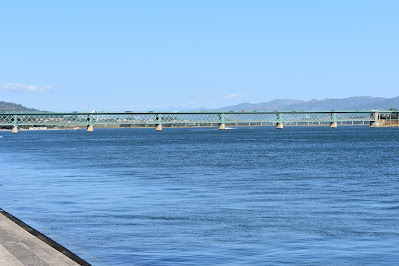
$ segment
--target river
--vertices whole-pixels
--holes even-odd
[[[399,263],[399,128],[371,128],[363,126],[342,126],[335,129],[324,127],[286,127],[280,131],[272,127],[238,128],[222,131],[212,128],[164,129],[161,133],[151,129],[96,129],[92,134],[84,131],[20,131],[17,135],[0,131],[0,207],[66,247],[93,265],[194,264],[380,264],[392,265]]]

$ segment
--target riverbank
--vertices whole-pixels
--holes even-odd
[[[6,265],[11,266],[18,265],[30,265],[34,266],[39,265],[52,265],[57,266],[64,265],[68,266],[83,265],[91,265],[67,249],[39,232],[12,215],[1,209],[0,210],[0,265]]]

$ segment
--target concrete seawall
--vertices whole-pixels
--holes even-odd
[[[1,209],[0,210],[0,265],[6,265],[10,266],[19,265],[44,266],[50,265],[59,266],[64,265],[68,266],[83,265],[91,265],[64,247],[31,227],[12,215]]]

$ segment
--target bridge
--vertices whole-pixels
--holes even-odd
[[[115,125],[123,127],[136,126],[141,126],[145,127],[152,126],[158,131],[162,130],[163,126],[217,126],[219,130],[223,130],[228,126],[235,126],[246,125],[257,126],[274,125],[277,129],[281,129],[286,125],[300,126],[303,125],[328,125],[332,128],[336,128],[340,124],[365,124],[375,127],[386,124],[395,125],[399,125],[398,110],[363,110],[359,111],[260,111],[238,112],[234,111],[206,112],[134,112],[127,111],[123,112],[15,112],[0,112],[0,127],[6,127],[11,128],[11,133],[18,133],[18,128],[25,127],[43,127],[47,126],[54,127],[65,127],[82,126],[87,127],[87,132],[93,132],[95,126],[108,126]]]

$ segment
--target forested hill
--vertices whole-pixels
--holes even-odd
[[[29,108],[24,106],[23,105],[9,102],[0,101],[0,112],[5,112],[22,111],[40,111],[38,110],[33,108]]]

